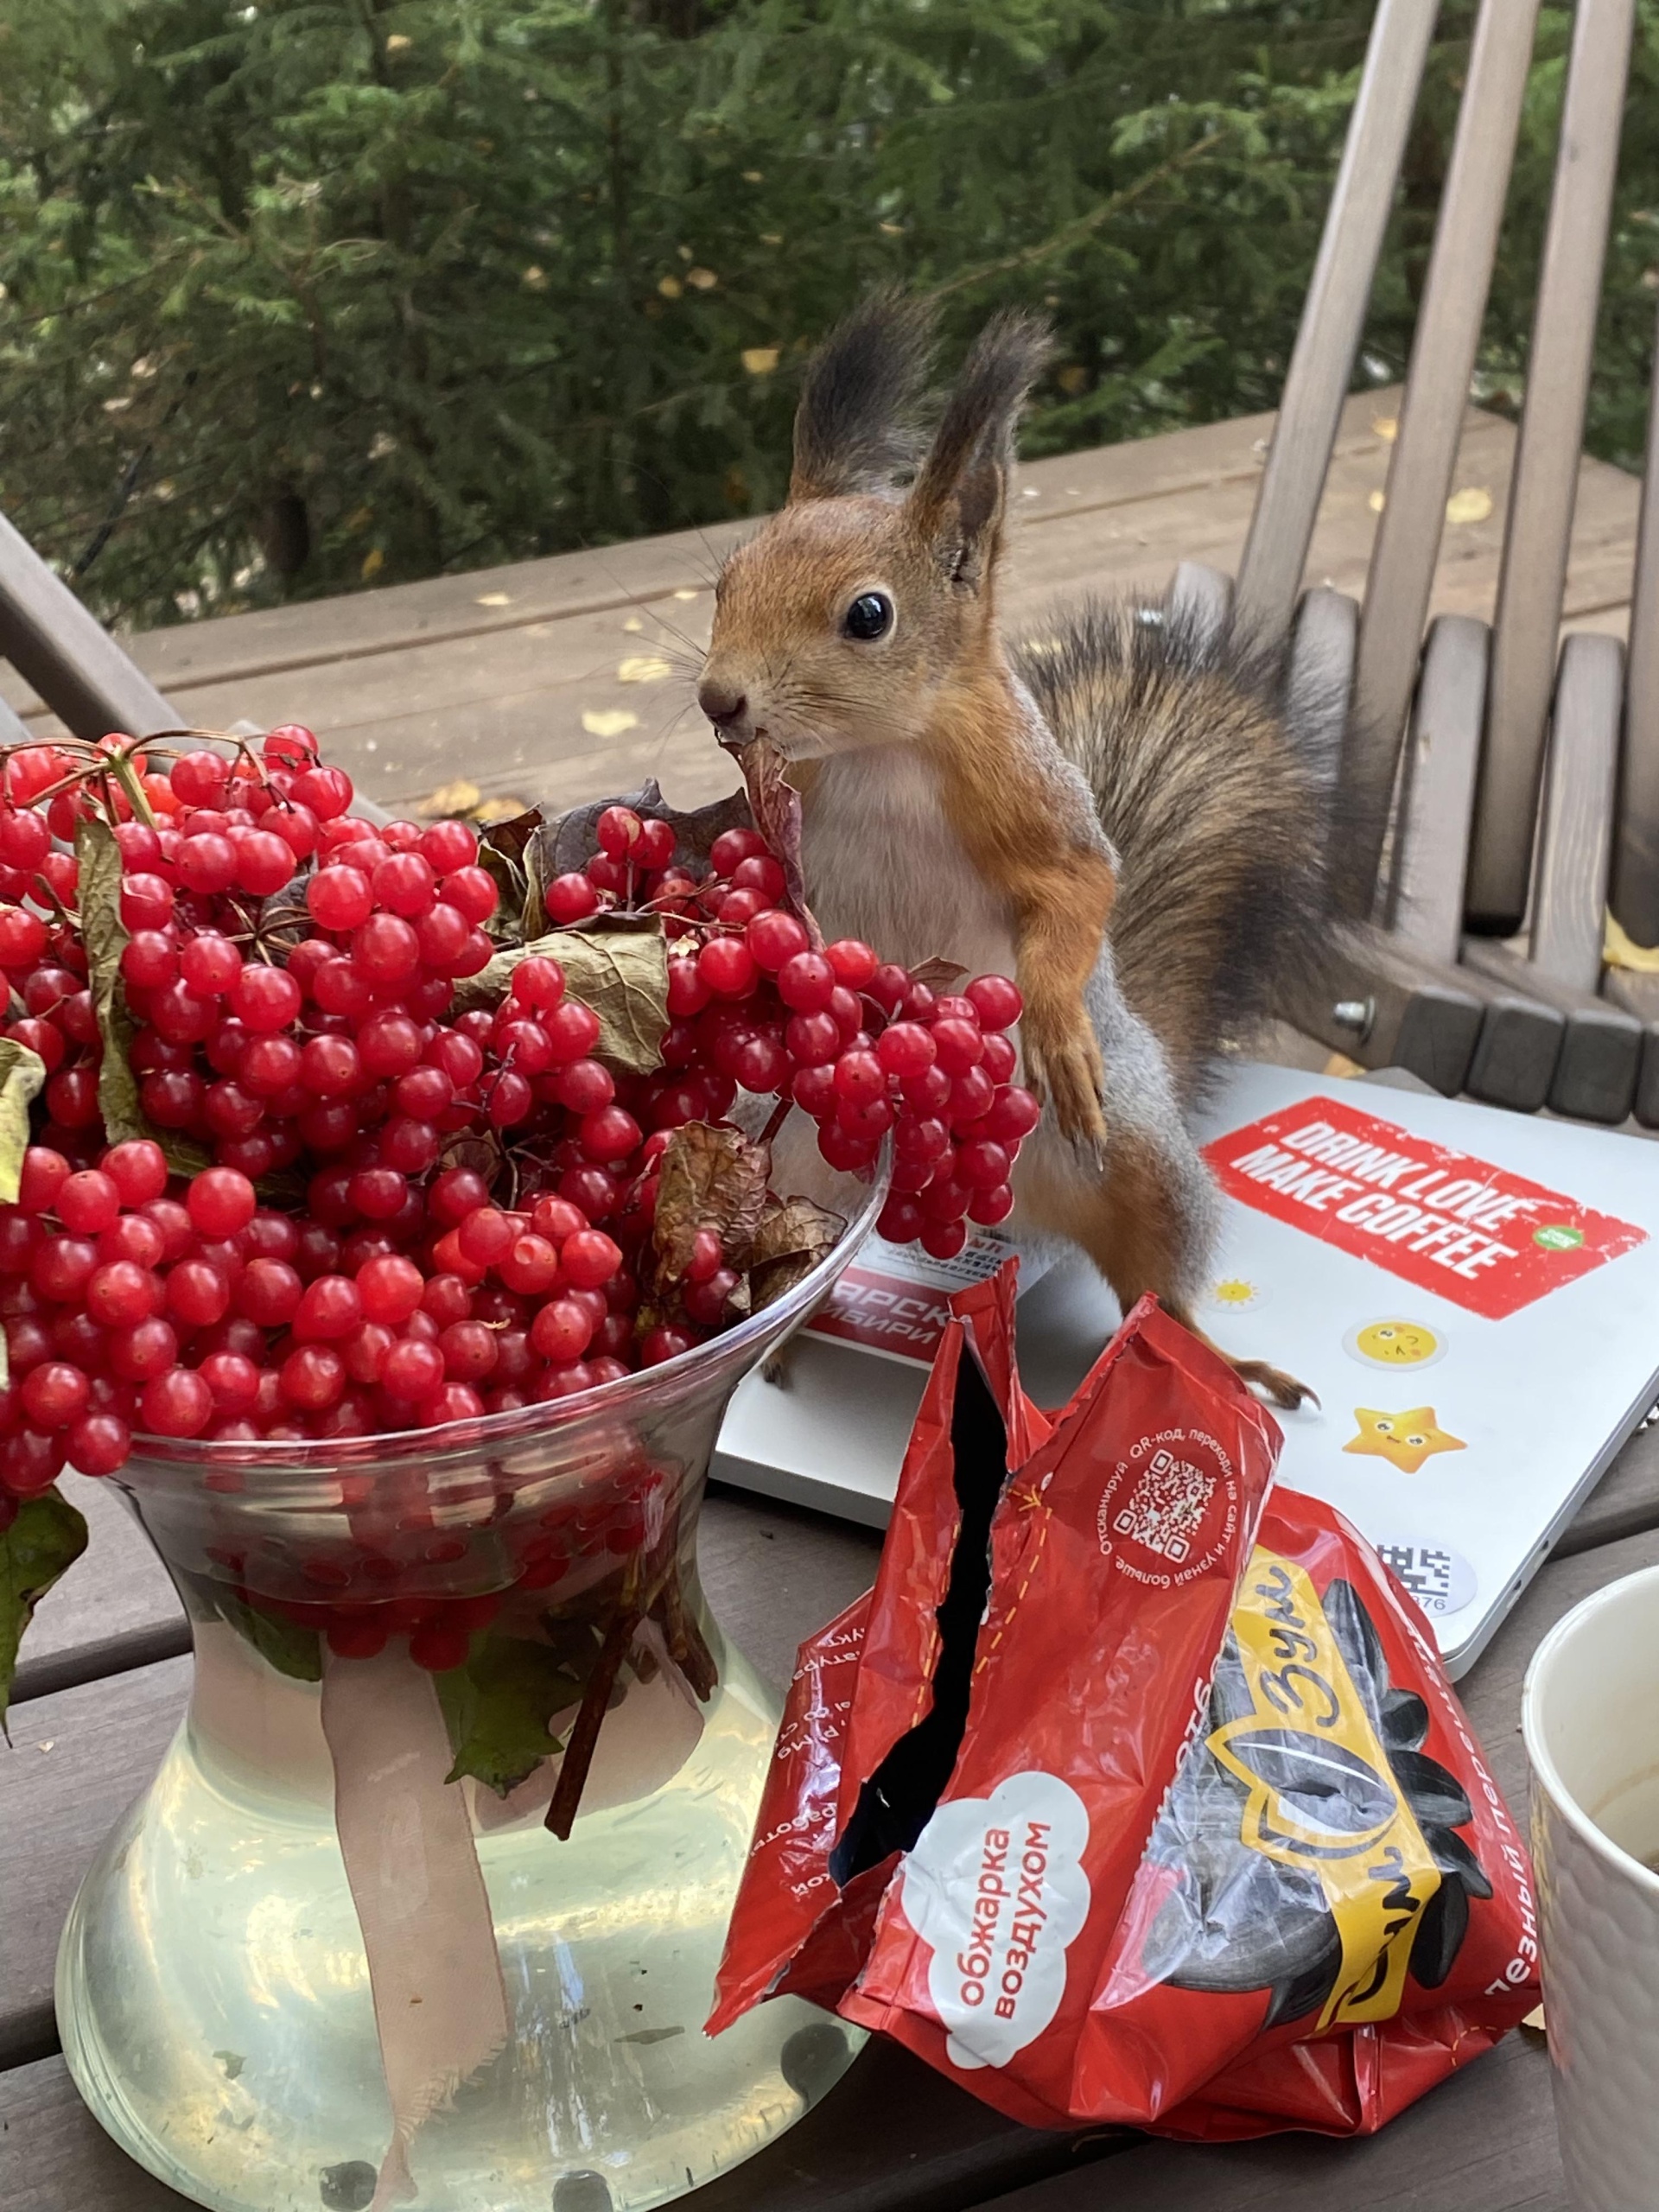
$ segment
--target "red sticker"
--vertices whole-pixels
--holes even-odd
[[[1225,1192],[1242,1203],[1380,1267],[1475,1313],[1500,1319],[1648,1240],[1646,1231],[1498,1166],[1419,1137],[1409,1131],[1325,1096],[1297,1103],[1213,1141],[1204,1150]]]
[[[824,1306],[809,1325],[811,1332],[925,1366],[931,1362],[950,1316],[948,1291],[938,1290],[913,1278],[901,1278],[855,1263],[842,1274]]]

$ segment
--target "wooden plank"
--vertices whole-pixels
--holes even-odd
[[[196,2212],[188,2202],[135,2164],[96,2124],[82,2103],[60,2056],[52,2056],[0,2075],[0,2157],[4,2163],[7,2212]]]
[[[1659,944],[1659,349],[1655,350],[1656,384],[1650,398],[1632,598],[1618,823],[1610,905],[1623,927],[1640,945]]]
[[[1594,992],[1600,976],[1624,695],[1624,655],[1616,639],[1575,632],[1562,647],[1553,709],[1540,827],[1540,847],[1529,937],[1530,963],[1554,981],[1584,992]]]
[[[1486,625],[1470,617],[1442,614],[1431,626],[1411,715],[1402,803],[1390,865],[1388,904],[1389,927],[1401,942],[1429,958],[1450,964],[1457,961],[1461,934],[1465,868],[1487,677],[1490,632]]]
[[[1634,16],[1634,0],[1582,0],[1576,10],[1557,165],[1528,359],[1526,390],[1498,592],[1488,717],[1469,874],[1470,923],[1479,934],[1507,936],[1518,927],[1526,905],[1558,624],[1561,617],[1573,503]]]
[[[1643,1128],[1659,1128],[1659,976],[1611,968],[1604,973],[1601,988],[1603,997],[1636,1016],[1643,1027],[1643,1053],[1632,1111]]]
[[[960,2091],[895,2044],[872,2043],[832,2094],[772,2145],[721,2179],[676,2201],[691,2212],[957,2212],[1043,2176],[1083,2167],[1134,2139],[1094,2131],[1080,2139],[1021,2129]],[[184,2212],[189,2202],[133,2164],[99,2128],[81,2103],[60,2057],[51,2057],[0,2076],[0,2135],[6,2170],[6,2212]]]
[[[1439,0],[1382,0],[1375,16],[1363,70],[1284,387],[1277,423],[1238,575],[1238,607],[1242,628],[1271,643],[1287,634],[1300,589],[1332,448],[1352,370]]]
[[[1183,560],[1177,567],[1166,595],[1170,616],[1207,640],[1221,637],[1230,621],[1233,599],[1233,579],[1224,572],[1195,561]]]
[[[58,2048],[51,1993],[57,1941],[80,1878],[106,1832],[133,1797],[150,1781],[182,1714],[192,1673],[188,1658],[173,1658],[104,1681],[91,1681],[23,1705],[11,1716],[10,1745],[0,1749],[0,1894],[6,1901],[6,1945],[0,1967],[0,2066],[24,2063]]]
[[[1372,1068],[1403,1066],[1448,1097],[1462,1090],[1483,1027],[1483,1006],[1470,979],[1417,957],[1378,931],[1357,928],[1334,944],[1325,969],[1313,988],[1300,986],[1278,1011],[1297,1028]]]
[[[1628,1440],[1611,1467],[1554,1545],[1551,1557],[1561,1558],[1588,1550],[1659,1526],[1659,1421],[1639,1430]]]
[[[1334,745],[1329,772],[1332,788],[1341,772],[1340,743],[1351,699],[1359,610],[1352,596],[1321,585],[1307,590],[1300,601],[1293,628],[1287,699],[1290,714],[1303,728],[1331,730]]]
[[[178,725],[176,711],[8,520],[0,514],[0,652],[77,734],[93,740],[118,728],[140,735]]]
[[[1559,983],[1510,948],[1489,939],[1467,938],[1463,948],[1465,967],[1560,1013],[1565,1024],[1543,1103],[1564,1116],[1618,1126],[1631,1111],[1643,1056],[1643,1027],[1635,1018],[1599,997]]]
[[[680,588],[708,589],[724,554],[758,526],[760,517],[697,529],[253,613],[173,626],[124,640],[141,666],[171,694],[229,679],[287,671],[464,637],[504,632],[575,613],[620,613],[669,599]],[[1027,463],[1019,470],[1014,507],[1021,528],[1060,516],[1152,502],[1236,479],[1255,486],[1275,417],[1265,413]],[[1376,443],[1370,420],[1396,404],[1387,389],[1349,400],[1337,442],[1337,455]],[[0,687],[16,706],[39,713],[41,701],[1,673]]]
[[[1431,587],[1491,278],[1534,41],[1539,0],[1484,0],[1477,24],[1414,338],[1396,440],[1365,594],[1346,781],[1362,798],[1362,830],[1370,846],[1358,880],[1373,882],[1413,695]],[[1456,957],[1450,948],[1424,946],[1443,959]]]
[[[88,1552],[41,1603],[23,1643],[14,1688],[14,1705],[175,1656],[189,1649],[189,1629],[175,1590],[148,1540],[112,1485],[70,1473],[60,1479],[62,1492],[86,1516],[91,1537]]]

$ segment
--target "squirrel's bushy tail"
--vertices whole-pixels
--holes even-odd
[[[1196,1100],[1219,1048],[1244,1039],[1286,987],[1316,970],[1336,915],[1332,855],[1343,840],[1335,795],[1345,709],[1332,687],[1287,680],[1284,656],[1260,652],[1228,629],[1208,632],[1178,611],[1096,601],[1063,617],[1016,647],[1015,664],[1066,753],[1085,774],[1120,861],[1119,887],[1109,932],[1123,995],[1163,1042],[1183,1102]]]

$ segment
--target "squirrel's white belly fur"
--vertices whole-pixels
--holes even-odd
[[[856,937],[877,947],[884,957],[912,967],[938,955],[962,964],[969,975],[1014,972],[1014,940],[1007,904],[992,893],[969,860],[944,813],[933,770],[918,753],[907,747],[873,747],[825,758],[803,811],[803,862],[811,904],[827,938]]]

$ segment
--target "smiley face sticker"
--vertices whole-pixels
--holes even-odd
[[[1445,1357],[1448,1343],[1443,1329],[1395,1313],[1357,1325],[1344,1338],[1344,1348],[1351,1357],[1370,1367],[1390,1371],[1415,1370],[1433,1365]]]
[[[1465,1443],[1439,1426],[1433,1407],[1419,1407],[1399,1414],[1358,1407],[1354,1412],[1358,1433],[1341,1448],[1347,1453],[1382,1458],[1402,1473],[1416,1474],[1428,1458],[1438,1453],[1465,1450]]]

